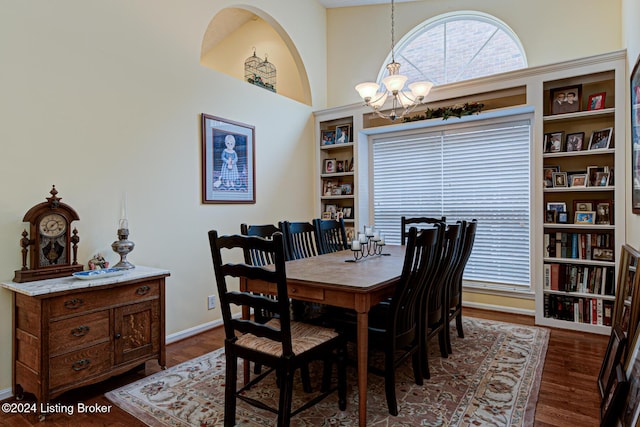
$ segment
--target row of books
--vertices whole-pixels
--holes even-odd
[[[614,248],[613,235],[610,233],[578,233],[557,232],[553,233],[544,233],[544,257],[551,257],[593,260],[593,248]]]
[[[605,300],[594,298],[584,298],[553,294],[544,294],[544,316],[547,318],[552,318],[580,323],[599,325],[611,326],[612,322],[612,316],[614,305],[614,301]]]
[[[577,292],[594,294],[599,295],[609,295],[613,296],[615,293],[615,278],[613,266],[593,266],[570,264],[544,263],[544,271],[543,284],[545,290],[551,290],[569,292]]]

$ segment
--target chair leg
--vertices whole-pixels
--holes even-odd
[[[447,315],[447,319],[445,323],[445,336],[447,353],[452,355],[452,349],[450,337],[451,329],[450,323],[452,319],[448,317],[449,313]]]
[[[338,347],[337,369],[338,377],[338,386],[339,408],[342,411],[346,410],[347,402],[347,380],[346,375],[347,352],[346,345]]]
[[[285,369],[281,376],[281,382],[279,402],[277,426],[280,427],[289,427],[290,423],[293,387],[294,376],[290,369]]]
[[[229,427],[235,426],[236,402],[237,376],[237,357],[227,352],[225,364],[226,362],[225,399],[224,426]]]
[[[462,311],[461,308],[456,316],[456,328],[458,335],[460,338],[464,338],[464,334],[462,322]]]
[[[414,378],[416,385],[423,385],[423,376],[421,363],[420,358],[420,352],[418,351],[414,351],[412,355],[412,363],[414,375]]]
[[[311,393],[312,390],[310,378],[309,367],[308,365],[303,365],[300,369],[301,379],[303,387],[303,391],[306,393]]]
[[[389,413],[394,416],[398,415],[397,403],[395,390],[396,386],[395,382],[395,378],[394,353],[395,353],[393,348],[392,348],[385,352],[385,387],[386,397],[388,408]]]
[[[445,333],[446,328],[444,325],[439,332],[438,335],[438,339],[441,356],[441,357],[446,358],[448,358],[449,352],[448,354],[447,345],[447,339]]]

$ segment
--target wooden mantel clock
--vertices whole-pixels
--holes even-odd
[[[46,202],[39,203],[28,210],[22,221],[30,223],[30,232],[24,230],[20,242],[22,249],[22,269],[15,271],[14,281],[19,283],[68,276],[75,272],[82,271],[84,267],[77,263],[77,246],[79,239],[75,228],[71,232],[71,223],[80,218],[75,210],[67,204],[60,202],[61,198],[57,197],[58,192],[54,185]],[[29,259],[29,264],[27,267],[27,254]]]

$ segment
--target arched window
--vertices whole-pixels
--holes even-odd
[[[428,80],[438,85],[476,78],[528,67],[527,60],[521,44],[517,36],[506,24],[494,17],[478,12],[456,12],[438,16],[424,22],[405,35],[396,45],[396,61],[401,64],[401,74],[407,75],[410,81]],[[388,74],[384,65],[379,75],[379,82]],[[384,63],[390,62],[391,54]]]

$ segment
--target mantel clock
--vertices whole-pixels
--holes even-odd
[[[14,282],[26,282],[68,276],[75,272],[83,270],[83,266],[77,263],[77,245],[79,241],[77,229],[71,230],[71,223],[80,218],[75,210],[67,204],[60,202],[61,198],[57,197],[58,192],[54,185],[46,202],[39,203],[28,210],[22,221],[31,223],[29,233],[24,229],[20,243],[22,250],[22,269],[15,272]]]

